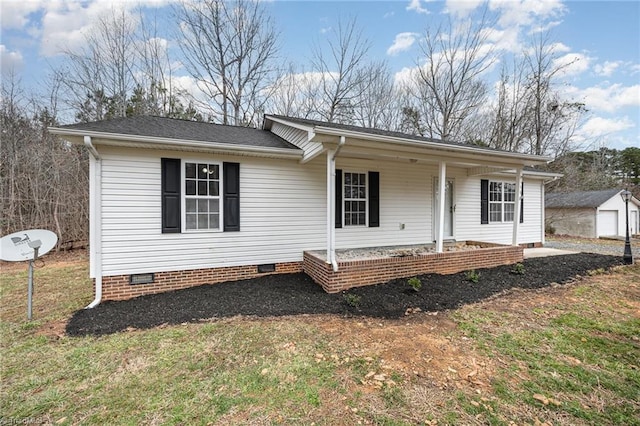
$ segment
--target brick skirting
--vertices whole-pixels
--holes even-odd
[[[336,293],[350,288],[383,283],[398,278],[406,278],[427,273],[450,274],[473,269],[485,268],[518,263],[523,261],[523,248],[519,246],[505,246],[501,245],[468,241],[467,245],[478,245],[482,247],[478,249],[455,251],[400,257],[390,257],[375,259],[343,261],[338,261],[338,271],[334,272],[331,265],[321,258],[310,252],[304,252],[303,268],[306,273],[328,293]]]
[[[205,284],[210,284],[254,278],[266,275],[275,274],[295,273],[302,272],[302,262],[289,262],[285,263],[276,263],[274,272],[259,273],[257,265],[212,268],[164,272],[158,272],[154,274],[154,282],[147,284],[130,284],[130,275],[103,276],[102,283],[103,300],[124,300],[139,296],[153,294],[192,287]]]
[[[501,245],[468,241],[467,245],[475,245],[483,247],[478,249],[425,254],[413,256],[345,261],[338,261],[338,272],[333,272],[331,265],[321,258],[310,252],[304,252],[303,262],[276,263],[274,272],[259,273],[257,265],[211,268],[154,273],[153,283],[143,284],[130,284],[130,275],[102,276],[102,300],[124,300],[139,296],[159,293],[202,285],[254,278],[267,275],[305,272],[327,292],[334,293],[351,288],[382,283],[398,278],[405,278],[428,273],[450,274],[462,271],[516,263],[523,261],[523,247]]]

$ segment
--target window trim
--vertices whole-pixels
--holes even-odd
[[[342,197],[342,226],[352,228],[365,228],[369,227],[369,200],[370,198],[369,193],[370,185],[368,172],[356,169],[346,170],[342,169],[342,183],[341,187]],[[365,223],[355,225],[346,223],[346,217],[347,213],[346,204],[347,201],[362,201],[362,199],[355,199],[351,198],[347,199],[345,196],[345,178],[346,174],[353,174],[364,175],[365,179],[365,205],[364,209],[365,219]]]
[[[488,223],[512,223],[516,220],[515,215],[516,207],[515,203],[519,201],[516,198],[517,194],[516,182],[496,180],[488,180]],[[501,188],[500,195],[500,201],[492,201],[491,196],[492,192],[491,187],[495,183],[499,183]],[[513,186],[514,201],[505,201],[505,190],[507,185]],[[492,220],[492,211],[491,209],[492,205],[500,205],[500,220]],[[505,205],[508,204],[513,205],[513,217],[510,221],[505,219],[505,212],[506,214]]]
[[[181,171],[180,175],[181,179],[181,223],[182,221],[181,230],[182,233],[219,233],[224,232],[224,165],[222,161],[216,160],[208,160],[188,158],[181,158]],[[193,163],[197,164],[201,163],[205,163],[209,165],[217,165],[219,172],[219,188],[218,190],[219,194],[217,198],[219,201],[219,227],[215,229],[187,229],[187,217],[186,200],[189,197],[186,192],[186,163]],[[207,196],[206,199],[215,199],[215,197]],[[196,195],[194,198],[198,199],[201,197]]]

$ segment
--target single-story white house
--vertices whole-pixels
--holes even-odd
[[[546,223],[549,230],[557,234],[579,236],[590,238],[611,237],[624,237],[626,233],[626,205],[621,196],[622,189],[611,189],[607,190],[573,192],[567,193],[548,193],[545,198]],[[638,234],[640,227],[639,217],[640,201],[633,196],[629,203],[629,228],[632,235]]]
[[[387,131],[266,114],[262,130],[156,117],[132,117],[49,128],[51,132],[74,144],[84,144],[90,152],[90,273],[94,281],[96,298],[90,307],[105,299],[119,299],[198,285],[253,277],[269,273],[306,272],[328,292],[431,272],[447,273],[521,261],[523,248],[544,244],[544,211],[545,183],[559,175],[539,172],[531,167],[548,163],[549,158],[486,148]],[[412,257],[345,262],[335,255],[342,249],[431,244],[434,254]],[[452,250],[454,244],[480,248],[476,250]]]

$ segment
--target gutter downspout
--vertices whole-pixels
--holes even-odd
[[[338,154],[346,142],[346,138],[344,136],[340,136],[340,141],[335,151],[327,151],[327,173],[328,177],[327,182],[327,203],[328,213],[327,217],[328,221],[327,226],[328,231],[327,240],[327,260],[332,266],[334,272],[338,272],[338,266],[335,253],[335,207],[335,161]]]
[[[102,242],[101,227],[101,193],[102,171],[102,159],[92,143],[90,136],[84,136],[84,144],[88,149],[94,161],[90,162],[90,170],[94,172],[91,176],[93,179],[93,195],[90,199],[90,215],[93,219],[90,231],[90,238],[91,254],[93,254],[93,262],[94,266],[93,271],[95,278],[95,299],[84,309],[90,309],[95,307],[101,302],[102,296],[102,269],[101,246]]]

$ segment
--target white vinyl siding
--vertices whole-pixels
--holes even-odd
[[[170,151],[153,151],[106,147],[101,147],[100,152],[103,159],[103,202],[102,239],[103,275],[112,275],[284,262],[301,261],[304,250],[325,248],[326,224],[326,198],[325,163],[321,161],[302,165],[296,161],[247,157],[198,154],[201,162],[240,162],[240,192],[241,232],[235,232],[162,234],[161,229],[161,205],[160,188],[161,170],[160,157],[193,159],[193,154]]]
[[[103,276],[297,261],[301,261],[304,250],[326,250],[326,158],[324,154],[303,165],[295,160],[272,159],[244,156],[197,154],[174,151],[159,151],[113,147],[99,147],[103,165],[102,178],[102,240]],[[336,229],[336,249],[431,243],[433,239],[433,179],[438,176],[437,165],[413,164],[388,161],[361,160],[337,157],[336,169],[361,173],[379,171],[380,227],[352,226]],[[171,234],[161,233],[161,157],[198,161],[209,164],[240,162],[240,232],[190,232]],[[446,176],[455,180],[455,237],[457,241],[471,240],[511,244],[513,223],[495,223],[480,225],[480,177],[466,177],[466,170],[449,167]],[[520,243],[541,241],[541,181],[524,179],[524,223],[520,225]]]
[[[433,239],[432,235],[432,176],[437,175],[437,166],[418,164],[396,163],[388,161],[372,161],[337,157],[336,168],[345,171],[372,171],[379,172],[380,227],[352,226],[345,226],[336,230],[336,249],[367,247],[373,247],[430,243]],[[322,162],[326,161],[326,157],[322,156]]]

